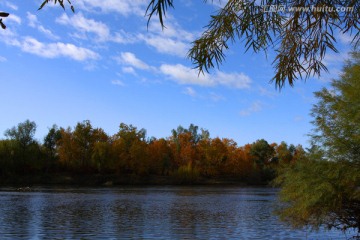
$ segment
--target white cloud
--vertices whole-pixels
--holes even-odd
[[[138,41],[137,37],[133,36],[133,35],[122,30],[119,31],[121,32],[116,32],[114,35],[110,36],[109,42],[110,41],[117,43],[124,44],[133,43]]]
[[[122,52],[119,57],[114,58],[120,63],[126,64],[136,68],[139,69],[145,70],[149,70],[151,67],[147,64],[141,60],[136,57],[135,54],[134,54],[130,52]]]
[[[263,105],[260,101],[256,101],[254,102],[246,109],[241,111],[240,114],[242,116],[247,116],[251,114],[252,113],[258,112],[262,110],[263,109]]]
[[[339,53],[330,52],[326,54],[323,60],[323,63],[328,67],[335,66],[333,65],[342,66],[345,60],[349,58],[349,54],[347,52],[343,52]]]
[[[152,21],[149,25],[148,32],[161,36],[168,37],[166,38],[171,38],[183,41],[192,42],[195,38],[194,34],[190,32],[185,30],[170,16],[168,16],[166,20],[165,27],[166,28],[162,28],[160,22],[158,21]]]
[[[123,44],[136,42],[137,38],[126,32],[122,30],[119,32],[117,32],[112,35],[109,27],[104,23],[93,19],[87,18],[80,12],[80,13],[73,15],[70,17],[65,13],[61,16],[56,19],[56,22],[63,25],[70,26],[76,29],[77,33],[71,35],[77,38],[83,39],[87,39],[87,34],[95,34],[95,41],[105,42],[106,41],[110,41]]]
[[[39,31],[47,36],[48,38],[56,40],[61,38],[57,36],[58,35],[53,34],[51,30],[47,29],[41,25],[39,25],[38,28]]]
[[[212,75],[207,73],[199,74],[197,70],[190,68],[180,64],[172,65],[166,64],[160,65],[160,71],[174,81],[180,84],[188,84],[204,86],[215,86],[219,85],[226,86],[232,88],[236,88],[240,89],[249,88],[251,83],[251,79],[246,75],[242,73],[226,73],[219,71]]]
[[[79,13],[74,15],[70,17],[66,14],[64,13],[62,16],[56,19],[56,22],[63,25],[68,25],[73,27],[79,31],[82,32],[95,34],[100,41],[106,40],[109,38],[110,32],[110,31],[107,25],[101,22],[90,19],[84,17],[82,13]]]
[[[146,34],[139,34],[139,39],[143,40],[146,44],[150,46],[155,48],[158,52],[177,56],[181,57],[185,57],[190,47],[190,44],[195,38],[194,34],[190,32],[185,30],[170,16],[168,16],[164,30],[158,21],[152,21]]]
[[[213,92],[211,92],[210,95],[210,99],[215,102],[222,101],[220,100],[225,100],[225,98],[221,95],[217,94]]]
[[[4,2],[5,6],[6,6],[12,9],[12,10],[16,10],[14,11],[18,10],[18,6],[13,4],[14,3],[11,3],[7,1]]]
[[[151,35],[147,36],[143,35],[139,35],[139,38],[143,40],[146,44],[155,48],[158,52],[177,56],[181,57],[185,57],[188,51],[190,45],[184,42],[167,37]]]
[[[227,1],[220,0],[217,0],[213,1],[209,1],[206,3],[211,4],[217,7],[218,8],[224,8],[227,2]]]
[[[341,70],[345,60],[350,58],[349,57],[349,53],[348,52],[344,52],[338,53],[330,52],[325,55],[325,56],[322,62],[327,67],[328,71],[329,72],[322,71],[321,75],[318,79],[322,82],[328,82],[335,78],[336,78],[341,74]]]
[[[275,90],[271,91],[263,87],[259,87],[259,91],[260,95],[265,96],[272,98],[276,96],[278,94],[274,91]]]
[[[51,30],[47,29],[38,21],[37,16],[28,12],[27,11],[27,16],[28,24],[29,26],[35,28],[40,32],[47,36],[48,38],[56,40],[60,38],[54,34],[53,34]]]
[[[47,58],[66,57],[70,58],[77,61],[83,61],[93,59],[98,59],[99,55],[91,50],[73,45],[74,44],[68,44],[60,42],[47,44],[39,41],[31,37],[26,37],[23,41],[19,43],[22,51],[34,54],[43,57]]]
[[[7,60],[7,58],[0,56],[0,62],[6,62]]]
[[[250,86],[251,80],[249,76],[248,76],[243,73],[226,73],[219,71],[217,72],[216,73],[215,78],[216,82],[220,85],[229,86],[227,87],[242,89],[251,87]]]
[[[337,37],[343,44],[351,44],[352,41],[354,37],[354,35],[352,36],[348,33],[339,33],[338,32]]]
[[[129,74],[133,74],[136,75],[136,73],[133,67],[122,67],[122,72]]]
[[[111,12],[115,12],[126,16],[132,14],[141,15],[139,16],[144,16],[145,10],[148,3],[148,1],[144,0],[104,0],[100,1],[88,0],[77,0],[76,3],[78,7],[87,11],[94,11],[98,12],[99,10],[106,13]]]
[[[196,97],[197,95],[196,91],[192,88],[191,87],[187,87],[183,92],[183,93],[192,97]]]
[[[304,117],[299,115],[297,116],[295,116],[294,119],[295,122],[300,122],[304,121]]]
[[[79,14],[71,15],[64,14],[60,17],[56,19],[57,23],[73,27],[79,32],[71,35],[83,39],[87,38],[85,33],[91,33],[96,35],[96,41],[109,41],[122,44],[126,44],[141,41],[150,46],[156,49],[157,52],[181,57],[185,57],[190,46],[190,42],[194,40],[194,34],[183,29],[171,16],[167,15],[166,28],[162,29],[162,28],[158,21],[152,21],[145,33],[143,34],[132,35],[122,30],[112,34],[110,28],[102,22],[87,18],[80,12]],[[124,15],[134,14],[143,18],[148,1],[144,0],[124,0],[120,1],[116,0],[105,0],[101,1],[83,0],[79,0],[77,3],[78,7],[84,11],[94,12],[99,13],[99,10],[104,13],[115,12]]]
[[[21,23],[22,22],[20,17],[16,15],[12,14],[10,14],[6,19],[6,20],[15,22],[16,23],[20,25]]]
[[[191,84],[205,86],[212,86],[216,85],[216,84],[213,79],[211,79],[209,75],[205,73],[205,75],[201,75],[203,74],[198,75],[198,72],[195,70],[187,67],[181,64],[172,65],[166,64],[162,64],[160,67],[160,71],[164,74],[168,76],[174,81],[180,84]]]
[[[5,30],[0,31],[0,41],[3,42],[8,45],[15,46],[19,46],[20,44],[20,42],[16,39],[17,35],[16,33],[9,28],[8,28],[4,31]]]
[[[27,11],[27,16],[28,24],[30,27],[34,27],[35,28],[39,23],[36,15],[32,14],[28,12]]]
[[[186,85],[196,85],[208,87],[219,86],[225,86],[231,88],[244,89],[250,87],[251,81],[250,77],[249,77],[243,73],[226,73],[219,71],[212,75],[207,73],[203,74],[194,69],[185,66],[181,64],[172,65],[168,64],[163,64],[158,68],[149,65],[135,56],[135,54],[128,52],[121,52],[120,56],[114,58],[119,64],[128,65],[125,67],[130,67],[143,70],[150,70],[161,73],[167,76],[176,83]],[[130,73],[134,73],[134,69],[122,69]]]
[[[125,85],[122,81],[118,80],[113,80],[111,83],[114,85],[121,86],[125,86]]]

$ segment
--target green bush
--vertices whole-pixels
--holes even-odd
[[[191,184],[196,183],[199,179],[199,171],[195,168],[192,167],[191,164],[187,164],[189,165],[179,167],[177,171],[173,174],[174,180],[175,183],[180,184]]]

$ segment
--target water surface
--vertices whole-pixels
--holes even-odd
[[[279,221],[277,217],[272,214],[276,200],[278,190],[270,188],[218,187],[135,187],[101,188],[69,188],[53,187],[49,188],[39,187],[30,192],[18,192],[11,188],[0,189],[0,239],[124,239],[128,238],[137,239],[346,239],[348,236],[341,232],[331,231],[310,232],[305,230],[294,230]]]

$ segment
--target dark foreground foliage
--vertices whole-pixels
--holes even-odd
[[[340,79],[332,81],[331,88],[325,88],[314,94],[319,99],[312,110],[313,122],[315,129],[311,136],[313,144],[307,161],[298,161],[294,164],[289,165],[281,171],[279,176],[276,180],[282,187],[280,198],[286,204],[278,210],[281,218],[296,227],[306,227],[318,228],[322,225],[342,230],[352,228],[358,231],[358,238],[360,234],[360,97],[360,56],[359,52],[353,52],[351,60],[347,61]]]

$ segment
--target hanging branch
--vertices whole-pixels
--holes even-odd
[[[0,17],[8,17],[9,15],[9,13],[4,12],[0,12]],[[6,29],[6,25],[2,22],[2,18],[0,18],[0,24],[2,29]]]

